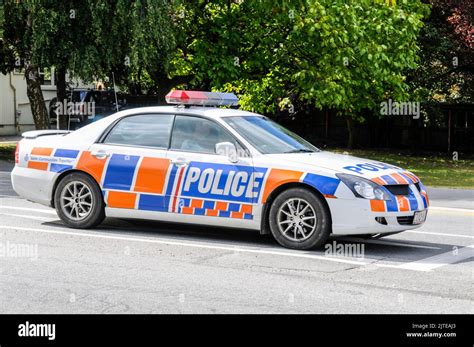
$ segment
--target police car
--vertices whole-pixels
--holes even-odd
[[[399,167],[365,159],[322,151],[300,137],[264,116],[234,108],[220,108],[216,106],[235,106],[239,102],[234,94],[175,90],[165,97],[170,106],[148,107],[122,111],[73,132],[50,130],[26,132],[17,146],[12,181],[15,192],[29,200],[54,207],[64,223],[73,228],[93,228],[107,217],[146,219],[259,230],[262,234],[271,233],[281,246],[297,249],[308,249],[322,245],[330,235],[349,235],[382,236],[419,227],[425,222],[429,202],[425,187],[414,174]]]

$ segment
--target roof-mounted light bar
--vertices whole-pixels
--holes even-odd
[[[212,106],[237,106],[239,101],[236,95],[232,93],[210,92],[177,90],[173,90],[168,93],[165,98],[168,104],[187,105]]]

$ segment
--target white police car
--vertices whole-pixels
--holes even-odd
[[[235,109],[210,107],[220,105],[236,105],[238,101],[234,94],[190,91],[172,91],[167,96],[167,102],[178,106],[149,107],[122,111],[71,133],[51,130],[27,132],[17,146],[15,167],[12,173],[13,188],[21,196],[39,203],[55,207],[60,218],[69,226],[75,228],[91,228],[102,222],[105,217],[135,218],[253,229],[272,234],[282,246],[304,250],[322,245],[329,235],[385,235],[419,227],[425,220],[429,203],[425,189],[416,176],[398,167],[365,159],[321,151],[303,139],[267,118],[257,114]]]

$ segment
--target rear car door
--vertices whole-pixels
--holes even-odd
[[[169,203],[168,212],[181,214],[180,220],[188,222],[201,222],[220,225],[239,226],[251,225],[254,220],[253,204],[258,200],[259,188],[263,183],[264,172],[255,172],[252,163],[252,159],[248,153],[229,131],[216,121],[202,117],[187,115],[177,115],[174,122],[169,149],[167,156],[171,162],[172,167],[166,194]],[[220,155],[216,153],[216,143],[230,142],[236,147],[238,155],[231,161],[227,155]]]
[[[170,161],[166,156],[174,115],[168,114],[137,114],[122,118],[116,123],[111,128],[99,142],[93,145],[87,153],[81,157],[78,167],[92,174],[102,189],[107,208],[123,210],[123,215],[132,217],[135,210],[163,211],[165,204],[165,188]]]

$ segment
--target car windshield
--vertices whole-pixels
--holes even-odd
[[[294,153],[317,152],[319,149],[297,135],[280,125],[263,116],[230,116],[222,119],[228,124],[263,154],[290,153]]]

